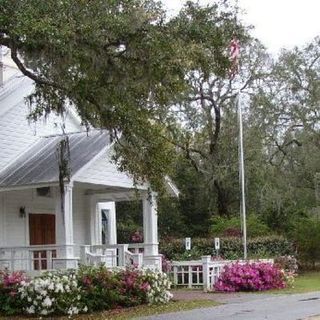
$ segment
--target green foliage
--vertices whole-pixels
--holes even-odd
[[[230,40],[235,34],[242,39],[244,31],[235,18],[235,7],[219,4],[203,7],[196,3],[189,1],[176,17],[168,20],[160,2],[150,0],[98,0],[93,2],[73,0],[54,1],[31,0],[15,1],[2,0],[0,4],[0,23],[1,27],[0,44],[11,49],[12,58],[22,72],[35,81],[35,91],[27,98],[31,109],[30,120],[36,120],[51,113],[64,114],[68,105],[74,106],[84,125],[108,129],[116,141],[114,159],[120,169],[129,172],[138,181],[148,180],[155,189],[161,190],[163,175],[170,174],[176,152],[175,148],[179,143],[172,134],[175,129],[177,117],[170,108],[186,97],[190,90],[189,74],[199,71],[208,78],[210,74],[214,73],[223,78],[227,77],[230,64],[227,50]]]
[[[19,286],[21,282],[26,280],[27,278],[23,272],[15,272],[11,273],[6,270],[4,271],[0,271],[0,314],[10,315],[14,315],[20,312],[24,306],[23,302],[19,299],[17,299],[18,294]]]
[[[175,168],[175,172],[173,178],[181,193],[179,197],[178,204],[179,211],[181,212],[182,220],[186,226],[182,232],[182,236],[197,236],[204,233],[208,233],[209,219],[211,215],[209,205],[210,194],[208,194],[208,190],[204,182],[202,175],[196,171],[194,169],[186,159],[181,155],[178,159]],[[171,235],[177,236],[175,232],[171,232]],[[169,210],[167,214],[169,218],[170,216]]]
[[[211,231],[212,236],[241,236],[242,233],[241,228],[240,216],[236,216],[229,219],[221,217],[213,217],[211,220],[212,224]],[[261,221],[257,215],[249,214],[246,221],[247,227],[247,233],[248,237],[254,238],[256,237],[270,235],[271,231],[265,223]]]
[[[107,310],[116,307],[117,303],[119,300],[119,294],[118,290],[120,286],[119,280],[111,271],[101,267],[93,268],[95,267],[81,267],[79,270],[78,276],[82,287],[84,288],[83,300],[85,301],[89,311],[98,310]]]
[[[158,204],[158,214],[159,238],[165,238],[173,234],[179,237],[184,235],[188,225],[185,220],[186,220],[186,215],[182,213],[180,205],[180,200],[176,198],[170,198],[166,197],[164,198],[160,198]]]
[[[20,315],[25,314],[30,316],[65,315],[71,316],[81,313],[92,312],[100,310],[107,310],[122,307],[136,306],[143,304],[167,304],[172,297],[169,291],[171,284],[166,274],[161,272],[145,269],[140,270],[132,268],[114,270],[110,270],[101,265],[96,267],[90,266],[82,266],[77,270],[69,270],[43,273],[39,276],[32,279],[25,277],[23,273],[19,272],[0,272],[0,315],[11,315],[16,314]]]
[[[169,173],[176,179],[182,195],[178,203],[163,201],[159,208],[160,235],[200,236],[209,232],[211,216],[233,217],[239,209],[237,119],[235,99],[239,87],[242,91],[244,102],[244,124],[245,162],[248,207],[258,214],[270,229],[279,233],[290,233],[297,220],[311,212],[319,205],[319,184],[316,178],[320,170],[319,123],[320,37],[303,47],[283,51],[277,59],[271,59],[260,42],[251,38],[249,32],[237,19],[237,8],[228,1],[220,1],[202,8],[197,2],[189,1],[175,17],[168,18],[160,3],[152,0],[98,0],[89,2],[82,0],[23,0],[19,1],[1,0],[0,5],[0,44],[11,49],[12,58],[23,73],[35,81],[35,90],[27,99],[31,109],[30,120],[36,120],[51,113],[64,114],[68,105],[74,106],[85,126],[108,129],[115,144],[113,160],[119,169],[131,173],[137,182],[148,180],[153,188],[163,192],[163,177]],[[229,76],[230,64],[228,48],[233,36],[241,41],[241,56],[238,73],[233,80]],[[136,215],[131,221],[123,219],[120,224],[119,239],[125,242],[129,233],[141,226]],[[266,226],[249,218],[249,236],[268,234]],[[222,221],[214,220],[213,231],[222,234],[226,231]],[[228,223],[232,229],[239,227],[232,218]]]
[[[298,252],[299,262],[305,267],[310,266],[314,268],[316,266],[316,262],[320,261],[320,249],[319,245],[320,241],[320,220],[316,217],[308,217],[300,220],[296,222],[295,227],[291,234],[293,239],[296,244]]]
[[[130,201],[116,202],[117,222],[117,239],[118,243],[128,243],[132,242],[131,236],[136,232],[141,232],[143,227],[142,203],[142,201],[135,200],[137,201]]]
[[[189,252],[185,250],[184,239],[167,239],[160,242],[160,247],[159,251],[168,258],[174,260],[185,260],[198,259],[203,255],[218,255],[214,248],[214,238],[192,238],[192,248]],[[248,246],[248,254],[250,258],[269,258],[286,255],[294,255],[295,252],[293,244],[285,238],[281,236],[267,236],[263,237],[260,237],[249,239],[247,244]],[[220,238],[220,248],[219,255],[226,259],[239,259],[243,257],[243,247],[241,239],[232,237],[228,238]]]

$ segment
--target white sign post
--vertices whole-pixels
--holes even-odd
[[[214,237],[214,245],[216,252],[217,257],[219,255],[220,245],[220,238],[216,237],[215,239]]]
[[[190,237],[186,237],[185,240],[185,249],[187,250],[191,250],[191,238]]]

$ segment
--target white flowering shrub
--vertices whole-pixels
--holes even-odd
[[[170,293],[171,283],[166,273],[147,269],[143,271],[143,277],[145,282],[149,284],[149,287],[146,293],[147,295],[147,302],[150,304],[164,304],[169,302],[173,295]]]
[[[24,312],[31,315],[65,314],[72,316],[81,312],[86,312],[87,308],[82,301],[81,288],[78,284],[76,273],[70,272],[68,273],[46,273],[41,276],[27,282],[26,281],[22,281],[18,290],[19,294],[24,306]]]
[[[123,307],[137,306],[143,304],[157,304],[166,303],[173,297],[169,291],[171,284],[166,274],[159,271],[153,271],[148,269],[144,270],[133,268],[110,270],[103,266],[94,267],[82,266],[77,271],[48,272],[32,279],[26,277],[21,273],[13,273],[7,272],[0,277],[0,315],[24,314],[37,316],[56,315],[69,315],[70,317],[79,313],[84,313]]]

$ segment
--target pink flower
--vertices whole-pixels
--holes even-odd
[[[20,271],[10,273],[6,271],[4,271],[0,273],[0,282],[2,282],[5,287],[12,287],[18,285],[23,281],[27,281],[27,279],[24,273]]]
[[[147,292],[145,291],[149,291],[151,288],[150,284],[147,282],[145,282],[141,284],[140,287],[141,290]]]
[[[87,276],[84,276],[82,280],[82,283],[86,286],[90,286],[92,284],[92,280]]]
[[[135,243],[142,242],[143,242],[143,235],[138,231],[136,231],[131,237],[131,241]]]
[[[286,286],[285,277],[281,272],[281,270],[274,265],[267,263],[248,263],[244,264],[236,263],[225,267],[223,271],[215,285],[215,290],[220,291],[228,292],[237,291],[258,291],[267,290],[275,288],[282,288]]]

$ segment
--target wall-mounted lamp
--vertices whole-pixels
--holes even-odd
[[[19,208],[19,214],[20,218],[25,218],[26,216],[26,210],[24,206],[23,206]]]

